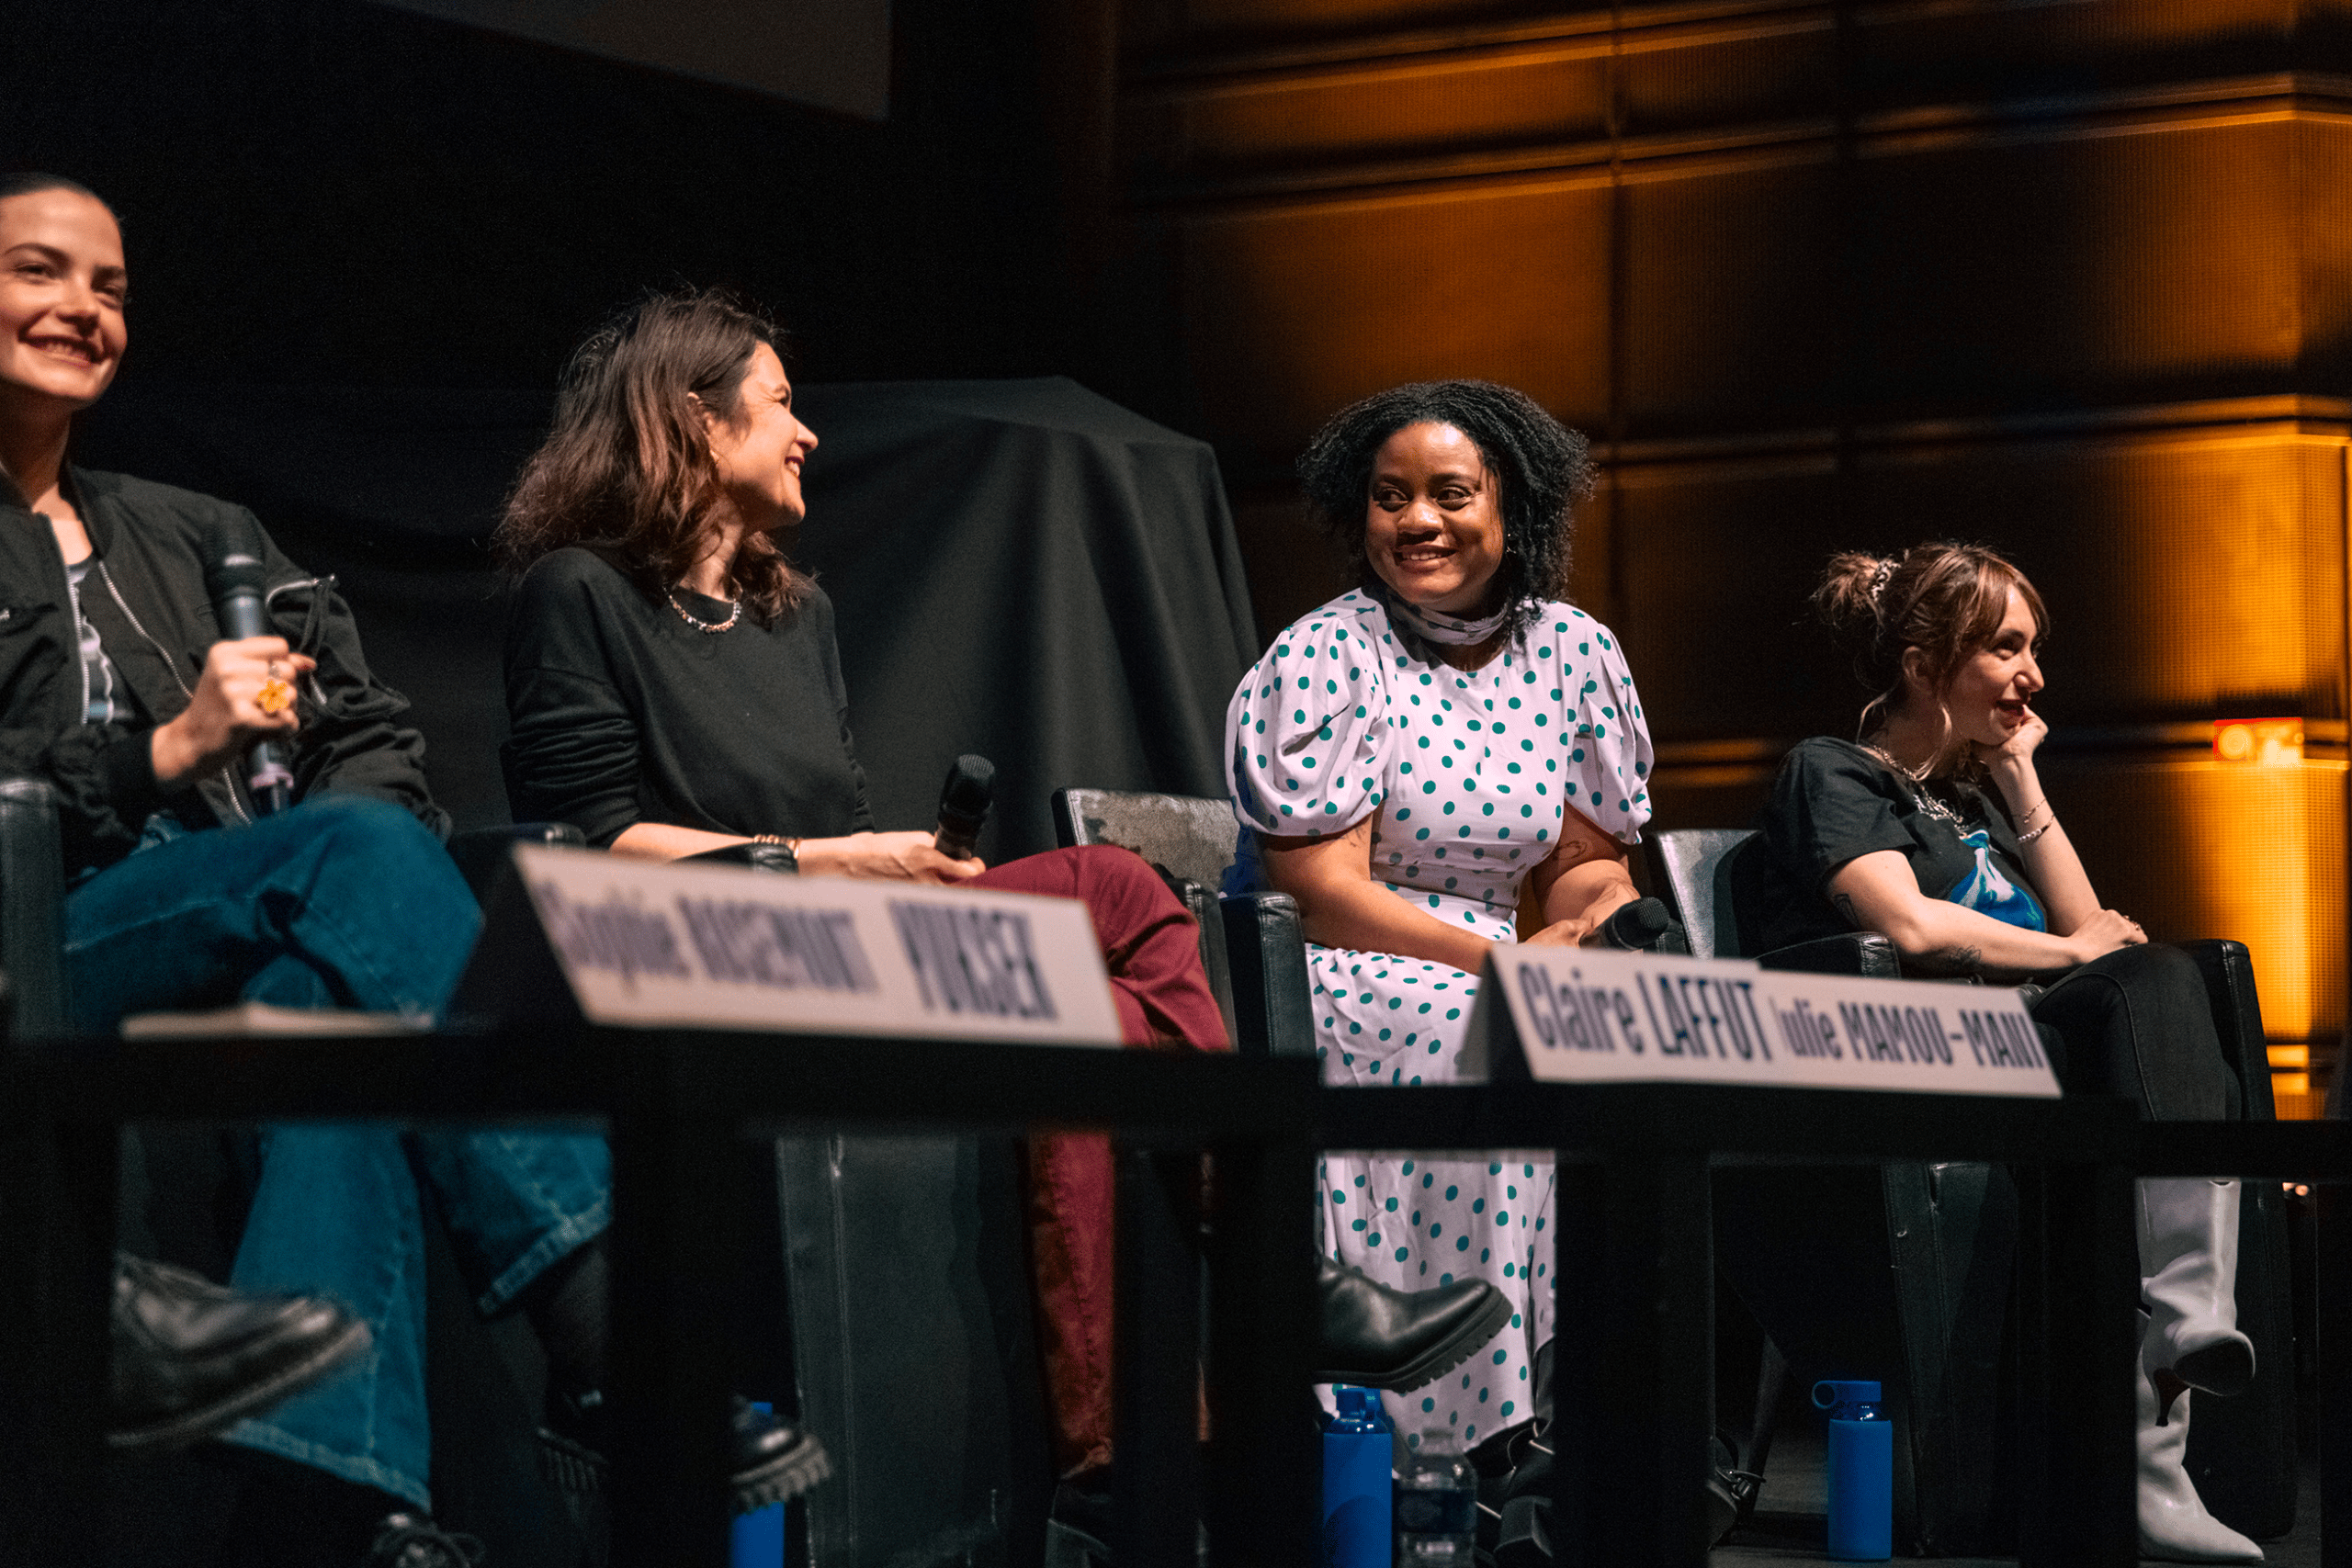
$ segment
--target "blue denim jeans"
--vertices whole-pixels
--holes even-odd
[[[601,1136],[515,1131],[403,1130],[386,1125],[304,1123],[266,1128],[259,1184],[232,1278],[242,1288],[328,1293],[368,1321],[377,1348],[361,1366],[232,1429],[227,1440],[294,1460],[430,1508],[430,1450],[424,1371],[424,1203],[430,1193],[481,1311],[501,1311],[548,1265],[604,1230],[609,1217],[609,1155]],[[128,1012],[226,1005],[240,999],[434,1014],[458,982],[480,921],[473,897],[438,841],[402,809],[367,797],[326,795],[253,825],[164,837],[71,890],[65,905],[65,975],[77,1029],[110,1034]],[[348,1045],[362,1069],[368,1042]]]

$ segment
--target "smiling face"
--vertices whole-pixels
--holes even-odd
[[[103,204],[77,192],[51,189],[0,199],[0,412],[69,413],[94,403],[112,381],[127,343],[124,310],[128,281],[116,220]]]
[[[1474,440],[1454,425],[1420,422],[1399,430],[1385,441],[1374,456],[1368,502],[1364,553],[1374,572],[1398,597],[1418,607],[1465,617],[1491,612],[1497,575],[1504,558],[1504,528],[1497,481]]]
[[[1989,643],[1964,660],[1951,676],[1940,697],[1955,737],[1996,749],[2007,742],[2027,721],[2029,700],[2045,685],[2033,648],[2041,630],[2022,595],[2013,586],[2008,589],[2004,617]]]
[[[793,389],[775,349],[762,342],[750,358],[739,391],[739,407],[732,421],[706,413],[711,448],[722,487],[749,528],[763,532],[801,521],[806,512],[800,476],[807,456],[818,446],[818,437],[792,412]]]

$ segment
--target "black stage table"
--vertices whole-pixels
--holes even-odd
[[[733,1139],[808,1122],[993,1130],[1077,1125],[1212,1151],[1233,1211],[1219,1224],[1213,1320],[1245,1330],[1217,1334],[1207,1388],[1219,1438],[1197,1473],[1198,1337],[1182,1343],[1182,1395],[1164,1405],[1139,1402],[1136,1377],[1120,1392],[1123,1517],[1162,1523],[1182,1512],[1182,1561],[1191,1568],[1202,1495],[1212,1530],[1242,1550],[1227,1561],[1304,1563],[1313,1561],[1316,1439],[1305,1396],[1312,1326],[1313,1062],[1170,1052],[719,1032],[514,1031],[494,1036],[154,1043],[84,1052],[83,1058],[0,1066],[0,1273],[34,1337],[33,1420],[46,1435],[51,1474],[12,1479],[10,1506],[38,1513],[33,1562],[81,1562],[104,1533],[103,1409],[119,1129],[124,1122],[184,1120],[602,1121],[614,1148],[613,1397],[644,1417],[619,1427],[629,1445],[614,1454],[613,1562],[722,1565],[727,1560],[725,1429],[741,1225]],[[1197,1319],[1197,1292],[1172,1303],[1124,1288],[1123,1343],[1150,1346]],[[1123,1235],[1143,1244],[1178,1242],[1159,1185],[1122,1179]],[[1177,1561],[1138,1540],[1122,1562]]]
[[[1555,1402],[1590,1418],[1561,1424],[1555,1541],[1562,1562],[1626,1568],[1697,1568],[1706,1561],[1702,1491],[1709,1431],[1713,1295],[1710,1168],[1761,1161],[1812,1165],[1909,1159],[1989,1161],[2017,1167],[2021,1207],[2018,1269],[2023,1366],[2020,1568],[2125,1568],[2138,1561],[2132,1426],[2138,1269],[2130,1181],[2136,1175],[2240,1175],[2341,1182],[2352,1178],[2352,1125],[2339,1122],[2142,1123],[2126,1102],[1668,1084],[1555,1084],[1325,1091],[1317,1141],[1325,1147],[1423,1149],[1551,1148],[1557,1150]],[[2352,1565],[2352,1217],[2343,1186],[2322,1188],[2320,1303],[2323,1561],[2332,1568]]]
[[[38,1506],[63,1551],[98,1538],[106,1337],[117,1132],[124,1122],[198,1119],[603,1120],[615,1145],[615,1397],[646,1413],[616,1459],[615,1562],[715,1564],[724,1561],[723,1461],[729,1308],[741,1221],[728,1211],[730,1139],[792,1121],[979,1128],[1091,1125],[1120,1133],[1118,1560],[1136,1568],[1193,1568],[1197,1519],[1205,1519],[1216,1562],[1292,1567],[1316,1562],[1316,1444],[1305,1393],[1311,1360],[1313,1163],[1317,1147],[1558,1150],[1560,1291],[1559,1402],[1592,1417],[1561,1424],[1561,1562],[1623,1568],[1697,1568],[1712,1348],[1708,1169],[1724,1163],[1970,1159],[2018,1167],[2028,1456],[2021,1563],[2085,1568],[2134,1562],[2132,1331],[2137,1290],[2129,1181],[2134,1174],[2216,1174],[2352,1180],[2352,1129],[2341,1123],[2140,1124],[2123,1104],[1667,1084],[1321,1089],[1312,1062],[1150,1052],[684,1032],[510,1032],[490,1037],[153,1043],[0,1069],[0,1133],[17,1151],[1,1204],[0,1267],[32,1311],[43,1420],[57,1465]],[[2352,1217],[2341,1187],[2323,1187],[2320,1239],[2324,1562],[2352,1568]],[[1201,1148],[1216,1153],[1210,1272],[1208,1473],[1197,1462],[1199,1298],[1191,1212]]]

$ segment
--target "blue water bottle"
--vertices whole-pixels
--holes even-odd
[[[1325,1417],[1322,1439],[1322,1511],[1323,1568],[1391,1568],[1391,1513],[1392,1431],[1383,1413],[1377,1391],[1348,1385],[1333,1385],[1337,1410]]]
[[[1842,1561],[1874,1562],[1889,1560],[1892,1553],[1893,1427],[1881,1409],[1882,1386],[1879,1382],[1826,1380],[1815,1384],[1814,1404],[1829,1414],[1827,1457],[1827,1556]]]
[[[784,1568],[786,1540],[786,1503],[779,1501],[745,1514],[734,1516],[731,1522],[729,1568]],[[771,1402],[752,1402],[752,1408],[763,1414],[773,1413]]]

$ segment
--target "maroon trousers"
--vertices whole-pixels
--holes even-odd
[[[1046,1382],[1059,1474],[1069,1476],[1107,1464],[1112,1457],[1114,1174],[1107,1134],[1034,1134],[1029,1142],[1028,1219]],[[1126,1045],[1229,1049],[1224,1021],[1199,961],[1197,927],[1190,913],[1145,862],[1125,849],[1095,846],[1056,851],[999,866],[967,886],[1076,898],[1087,906],[1097,933]]]

